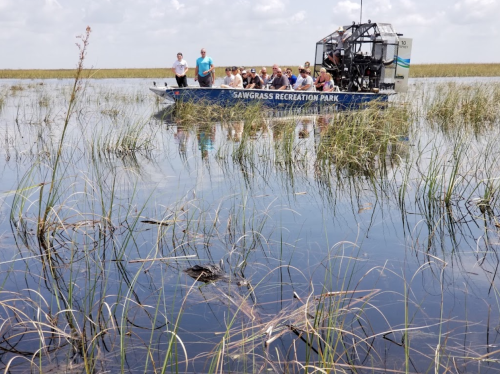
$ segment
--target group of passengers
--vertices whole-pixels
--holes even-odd
[[[299,77],[295,76],[290,68],[282,70],[276,63],[272,68],[272,75],[267,74],[267,70],[264,66],[257,75],[256,69],[252,68],[248,72],[243,68],[234,67],[225,69],[225,76],[223,82],[220,87],[225,88],[248,89],[262,89],[267,88],[277,90],[283,90],[290,89],[304,91],[317,91],[330,92],[336,89],[333,83],[331,75],[322,67],[319,76],[314,80],[311,76],[311,71],[309,62],[305,62],[304,66],[299,66]],[[203,47],[201,51],[201,57],[197,59],[195,71],[195,81],[199,81],[200,87],[212,87],[215,81],[215,69],[212,59],[206,55],[206,51]],[[187,87],[187,81],[186,74],[189,69],[187,63],[183,58],[182,53],[177,53],[177,60],[173,65],[172,70],[175,74],[176,81],[179,87]]]

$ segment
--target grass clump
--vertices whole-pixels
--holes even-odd
[[[181,122],[183,125],[218,122],[225,123],[238,120],[247,120],[252,122],[257,121],[262,121],[265,117],[267,111],[263,106],[258,103],[250,105],[240,104],[231,106],[215,105],[206,105],[198,103],[188,102],[176,103],[175,108],[171,108],[174,110],[170,113],[176,122]]]
[[[487,128],[492,124],[497,123],[500,118],[500,84],[496,83],[492,83],[487,86],[479,83],[469,84],[464,85],[453,83],[439,85],[436,89],[436,92],[427,110],[427,118],[431,123],[438,124],[443,130],[448,131],[454,128],[472,126],[476,133]]]
[[[332,161],[340,168],[347,168],[360,171],[367,171],[374,170],[386,162],[386,157],[393,159],[399,147],[406,138],[410,129],[411,115],[406,107],[390,107],[383,110],[375,106],[361,111],[352,111],[339,113],[330,119],[328,126],[324,126],[322,130],[318,150],[318,162]]]

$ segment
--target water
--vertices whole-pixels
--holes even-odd
[[[489,179],[488,173],[496,172],[493,153],[490,160],[480,149],[499,134],[494,130],[476,137],[461,166],[466,172],[456,182],[451,206],[444,210],[442,201],[426,199],[432,186],[428,170],[444,159],[436,175],[449,174],[447,154],[457,145],[423,119],[404,137],[396,156],[362,171],[321,164],[317,158],[326,118],[310,116],[250,123],[240,120],[187,125],[164,116],[164,105],[147,91],[148,80],[88,81],[73,113],[64,144],[47,234],[52,247],[44,248],[37,237],[37,223],[49,196],[51,174],[67,109],[71,81],[1,81],[4,102],[0,116],[1,157],[0,162],[0,241],[2,328],[0,365],[13,371],[39,370],[152,372],[156,370],[251,372],[264,368],[271,371],[304,371],[303,365],[315,367],[359,368],[359,372],[390,369],[423,372],[439,361],[442,371],[455,365],[463,372],[497,372],[500,366],[492,352],[497,350],[499,310],[498,304],[496,208],[483,215],[474,199],[484,195],[484,184],[474,190],[472,181]],[[234,281],[203,284],[187,276],[182,270],[195,264],[218,263],[222,258],[225,274],[234,279],[246,278],[250,284],[239,288]],[[416,95],[435,86],[439,81],[413,80]],[[470,165],[483,157],[482,169]],[[435,358],[436,346],[441,346],[440,358]],[[410,353],[405,362],[405,343]]]

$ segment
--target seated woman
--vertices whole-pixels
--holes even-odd
[[[323,87],[326,80],[326,69],[321,67],[319,76],[316,79],[314,83],[315,87],[317,91],[323,91]]]
[[[325,92],[331,92],[335,90],[336,90],[336,88],[333,83],[331,74],[330,73],[326,73],[325,76],[325,81],[322,87],[322,91]]]

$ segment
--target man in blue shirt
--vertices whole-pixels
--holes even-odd
[[[196,60],[195,77],[194,79],[199,81],[200,87],[211,87],[215,80],[215,68],[213,65],[213,61],[211,57],[206,57],[206,50],[203,48],[201,51],[201,57]]]
[[[292,87],[294,86],[297,80],[297,78],[292,72],[291,68],[287,68],[286,70],[286,74],[288,78],[289,82]]]

